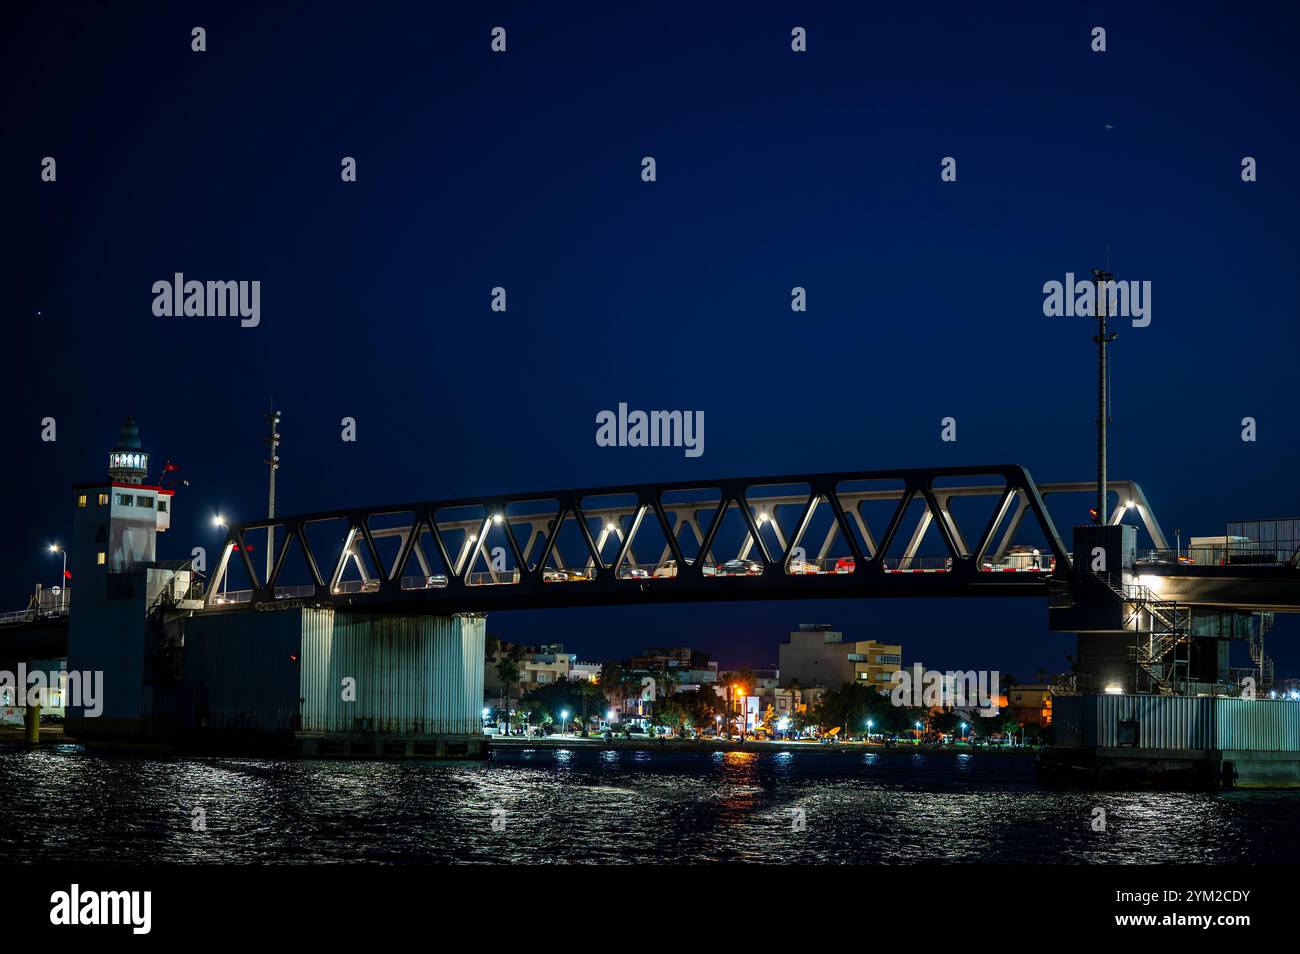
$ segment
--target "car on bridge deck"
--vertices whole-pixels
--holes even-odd
[[[824,571],[814,562],[806,560],[791,560],[788,567],[788,573],[791,575],[815,575],[822,574]]]
[[[589,581],[592,577],[584,570],[553,568],[548,568],[543,571],[542,577],[544,582],[550,583],[563,582],[578,582]]]
[[[653,571],[653,578],[674,578],[677,574],[677,564],[675,560],[669,559]],[[702,565],[702,576],[714,576],[718,575],[718,569],[711,564],[707,563]],[[693,564],[694,561],[688,561],[688,565]]]
[[[981,567],[983,571],[1022,572],[1049,572],[1055,570],[1055,556],[1050,553],[1044,553],[1037,548],[1026,545],[1018,545],[1010,548],[1001,557],[984,561]]]
[[[764,568],[763,564],[752,560],[738,558],[724,562],[718,569],[718,575],[725,576],[755,576],[762,575]]]
[[[651,578],[649,572],[640,567],[626,565],[619,568],[618,575],[618,579],[628,579],[643,580]]]
[[[835,562],[834,573],[839,574],[850,574],[854,572],[856,567],[856,562],[854,557],[849,556],[840,558]]]

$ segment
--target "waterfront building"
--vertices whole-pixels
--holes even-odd
[[[779,669],[782,684],[787,686],[796,681],[800,686],[836,688],[846,683],[866,683],[884,694],[889,691],[893,673],[902,668],[902,644],[886,644],[873,640],[845,641],[843,633],[826,624],[801,624],[799,630],[789,634],[789,640],[779,646]]]
[[[716,683],[718,676],[718,664],[709,654],[686,647],[648,647],[639,655],[626,660],[623,664],[629,669],[648,672],[667,671],[676,677],[677,685],[698,685]]]
[[[1014,685],[1006,691],[1006,702],[1012,718],[1027,726],[1050,726],[1052,722],[1052,685]]]
[[[569,668],[568,678],[575,681],[598,682],[602,667],[600,663],[580,661],[574,661]]]
[[[497,671],[497,665],[503,658],[514,657],[519,670],[519,679],[510,685],[512,692],[525,692],[535,687],[575,678],[576,654],[564,652],[563,644],[548,644],[540,646],[517,646],[503,641],[495,644],[489,644],[484,666],[484,700],[500,700],[504,687]],[[597,675],[600,667],[595,665]],[[593,664],[582,664],[588,668]]]

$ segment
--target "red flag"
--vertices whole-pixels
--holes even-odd
[[[174,472],[179,469],[177,465],[169,461],[164,464],[164,472]]]
[[[63,570],[65,579],[71,580],[72,576],[71,571]]]

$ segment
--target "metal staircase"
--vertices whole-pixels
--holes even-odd
[[[1138,584],[1124,584],[1107,575],[1097,574],[1109,590],[1132,611],[1124,620],[1126,626],[1138,619],[1143,612],[1147,613],[1148,627],[1146,632],[1138,631],[1139,639],[1129,659],[1146,675],[1154,692],[1166,695],[1177,694],[1187,683],[1190,659],[1189,617],[1186,609],[1180,610],[1175,602],[1160,598],[1148,587]]]
[[[1273,626],[1274,614],[1270,612],[1259,613],[1259,627],[1252,627],[1249,639],[1249,647],[1250,657],[1256,669],[1259,681],[1257,691],[1262,692],[1267,692],[1274,686],[1274,662],[1264,651],[1263,647],[1264,637]]]

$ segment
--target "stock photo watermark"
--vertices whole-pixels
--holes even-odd
[[[924,670],[920,663],[894,671],[890,677],[890,702],[897,707],[915,707],[975,708],[990,715],[996,715],[998,711],[999,685],[999,671],[946,671]]]
[[[682,447],[687,458],[698,458],[704,454],[704,411],[657,410],[648,412],[640,410],[629,411],[626,403],[620,402],[617,411],[603,410],[597,413],[595,420],[597,427],[595,438],[598,447]]]
[[[239,317],[241,327],[252,328],[260,325],[260,280],[199,281],[185,279],[183,273],[177,272],[171,280],[159,280],[153,283],[153,314],[158,317]]]
[[[0,700],[5,700],[5,704],[32,707],[69,707],[83,709],[84,717],[95,718],[102,714],[103,700],[103,671],[55,670],[46,671],[38,669],[29,671],[25,663],[19,662],[16,671],[0,670]]]
[[[1044,295],[1043,314],[1048,317],[1097,317],[1098,283],[1085,278],[1077,283],[1074,272],[1067,272],[1064,281],[1051,280],[1043,284],[1042,291]],[[1112,279],[1100,283],[1100,292],[1104,295],[1107,317],[1129,318],[1134,328],[1144,328],[1151,324],[1151,281],[1123,280],[1117,281]]]

